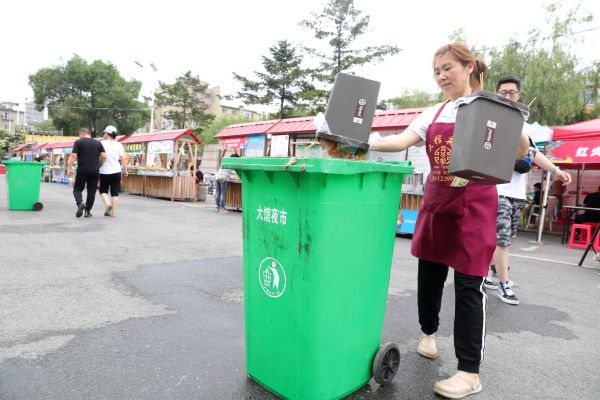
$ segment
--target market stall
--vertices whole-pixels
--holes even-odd
[[[201,142],[191,129],[184,129],[180,130],[135,134],[121,141],[124,145],[129,166],[128,170],[129,175],[122,178],[122,190],[127,193],[176,200],[193,200],[195,196],[195,178],[198,156],[198,146]]]
[[[35,143],[33,142],[30,142],[19,145],[10,151],[13,157],[17,157],[24,161],[32,161],[32,149],[35,145]]]
[[[246,157],[261,157],[269,154],[266,147],[268,130],[281,120],[274,120],[272,121],[261,121],[230,125],[214,136],[219,139],[219,154],[216,167],[217,171],[220,166],[220,159],[235,153]],[[231,209],[240,210],[242,206],[241,182],[238,176],[234,172],[229,182],[225,202],[225,209]]]
[[[234,152],[246,157],[286,157],[290,156],[299,157],[321,157],[323,152],[315,138],[316,128],[313,122],[314,117],[292,118],[230,125],[215,136],[219,141],[222,152],[222,157]],[[423,149],[411,149],[407,151],[396,153],[370,153],[371,159],[392,160],[411,160],[416,168],[415,175],[410,175],[407,179],[408,187],[403,189],[402,208],[399,213],[399,233],[411,233],[414,229],[414,223],[422,195],[422,179],[429,172],[428,161]],[[424,109],[420,108],[379,112],[374,116],[372,131],[377,132],[383,136],[401,133]],[[236,179],[230,187],[226,202],[226,208],[241,208],[241,184]],[[402,209],[413,212],[411,218],[402,219]]]
[[[573,201],[564,201],[563,205],[568,206],[572,211],[582,206],[583,198],[590,192],[595,192],[600,184],[600,118],[553,129],[554,130],[553,141],[547,145],[547,155],[555,164],[560,165],[562,169],[576,170],[575,179],[575,187]],[[544,205],[547,197],[547,192],[544,196]],[[567,217],[567,224],[571,222]],[[547,179],[546,186],[549,184]]]
[[[61,142],[48,143],[43,146],[47,154],[47,159],[49,163],[50,169],[51,181],[58,183],[69,183],[69,180],[66,175],[66,171],[69,155],[71,154],[74,141],[65,141]]]

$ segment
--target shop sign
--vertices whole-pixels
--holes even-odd
[[[246,146],[247,141],[247,137],[236,137],[232,138],[227,138],[219,139],[219,142],[222,149],[238,149],[243,148],[245,144]]]
[[[271,148],[270,157],[287,157],[289,152],[289,135],[273,135],[271,138]]]
[[[549,154],[549,158],[555,163],[565,162],[568,163],[600,163],[600,140],[588,140],[590,141],[554,142],[549,142],[547,148],[547,153]]]
[[[244,156],[249,157],[261,157],[264,155],[265,139],[265,135],[254,135],[248,137],[246,146],[244,148]]]
[[[133,143],[129,144],[126,144],[126,152],[128,153],[132,153],[139,154],[143,153],[144,147],[145,146],[141,143]]]
[[[174,151],[174,142],[170,140],[164,140],[166,141],[161,141],[149,142],[148,145],[148,153],[155,154],[161,153],[172,154]]]

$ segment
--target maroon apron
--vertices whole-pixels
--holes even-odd
[[[436,121],[447,102],[439,109],[427,131],[426,142],[426,150],[432,171],[427,179],[422,202],[416,223],[411,252],[415,257],[448,265],[457,271],[472,276],[487,276],[489,267],[496,245],[496,224],[498,199],[496,185],[482,185],[469,181],[466,185],[459,187],[453,186],[462,184],[456,177],[448,174],[448,166],[450,159],[455,123],[440,123]]]

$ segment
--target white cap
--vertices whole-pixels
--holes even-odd
[[[112,126],[113,125],[109,125],[104,129],[104,133],[115,134],[117,134],[117,130],[116,127]]]

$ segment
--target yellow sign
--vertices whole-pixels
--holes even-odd
[[[143,153],[144,147],[145,146],[141,143],[134,143],[130,144],[126,144],[126,151],[129,153]]]
[[[25,137],[25,142],[28,143],[34,142],[38,144],[42,144],[46,143],[55,142],[71,141],[79,139],[79,137],[73,136],[65,136],[43,135],[36,135],[26,134]]]

